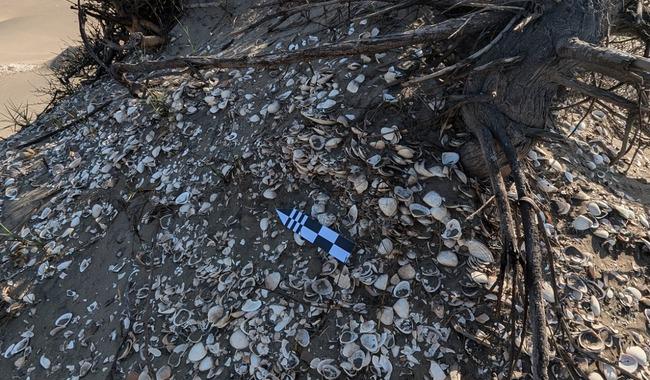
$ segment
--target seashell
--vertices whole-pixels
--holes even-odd
[[[208,371],[214,367],[214,361],[211,356],[207,356],[201,360],[198,366],[198,370],[202,372]]]
[[[584,349],[594,353],[598,353],[604,350],[606,346],[599,334],[594,331],[590,329],[582,332],[578,337],[578,342],[580,346]]]
[[[385,239],[382,239],[377,249],[378,253],[383,256],[388,255],[392,252],[394,248],[392,240],[388,238],[383,238]]]
[[[280,104],[277,100],[268,105],[267,110],[267,111],[269,114],[273,114],[277,113],[280,109]]]
[[[327,297],[333,294],[333,288],[330,282],[326,278],[322,278],[317,280],[316,280],[311,283],[311,289],[317,294],[324,297]]]
[[[394,287],[393,292],[393,296],[397,297],[398,298],[406,298],[410,295],[411,291],[410,283],[407,281],[401,281]]]
[[[309,333],[307,330],[301,328],[296,330],[296,333],[295,337],[296,343],[305,348],[309,346],[310,342],[310,338]]]
[[[242,311],[247,313],[257,311],[262,305],[262,301],[258,300],[253,300],[247,299],[249,300],[246,300],[241,309]]]
[[[447,208],[443,206],[439,206],[441,207],[433,207],[431,210],[431,214],[434,218],[435,219],[440,222],[445,223],[449,222],[449,214]]]
[[[423,202],[433,208],[439,207],[442,205],[443,199],[438,193],[434,191],[429,191],[423,198]]]
[[[5,197],[6,197],[11,200],[15,200],[18,194],[18,189],[15,187],[10,187],[12,186],[5,188]]]
[[[216,323],[219,319],[223,317],[224,313],[224,309],[222,305],[218,305],[211,307],[208,311],[207,316],[208,322],[212,323],[212,324]]]
[[[398,276],[404,280],[410,280],[414,278],[415,278],[416,274],[415,270],[411,264],[406,264],[398,269]]]
[[[408,302],[405,298],[401,298],[397,300],[393,306],[393,309],[397,315],[401,318],[408,318],[410,311],[410,306]]]
[[[398,127],[394,125],[395,126],[389,127],[385,127],[381,128],[380,132],[383,138],[387,141],[394,144],[398,143],[401,138]]]
[[[647,364],[648,360],[646,352],[641,347],[637,346],[631,346],[627,348],[626,353],[634,357],[637,361],[639,365],[644,366]]]
[[[277,194],[274,189],[268,188],[270,189],[266,189],[262,194],[265,199],[267,199],[271,200],[277,198]]]
[[[249,343],[249,339],[247,335],[242,331],[240,329],[236,329],[230,337],[229,340],[230,345],[236,350],[242,350],[248,347]]]
[[[387,197],[386,197],[378,199],[378,203],[379,207],[383,214],[389,217],[391,217],[395,215],[397,211],[397,203],[396,199]]]
[[[374,353],[378,352],[381,346],[379,342],[379,338],[378,334],[374,333],[370,333],[366,334],[362,334],[360,338],[360,342],[363,347],[369,351],[369,352]]]
[[[601,312],[601,307],[599,302],[597,298],[593,295],[591,295],[590,298],[590,306],[591,310],[595,317],[600,316]]]
[[[266,289],[273,291],[277,288],[281,280],[281,274],[278,272],[274,272],[270,273],[266,276],[264,281]]]
[[[587,205],[587,210],[592,216],[597,217],[601,216],[602,212],[599,205],[595,202],[589,202]]]
[[[559,189],[546,179],[540,177],[540,178],[537,179],[537,185],[539,189],[547,193],[550,193],[557,192]]]
[[[446,250],[439,252],[436,258],[439,264],[448,267],[456,267],[458,264],[458,258],[455,252],[447,250]]]
[[[632,355],[627,353],[624,353],[619,356],[618,364],[620,368],[630,373],[634,373],[638,368],[639,364],[636,357]]]
[[[260,230],[264,232],[268,230],[269,226],[269,218],[265,218],[267,217],[261,219],[259,224],[260,226]]]
[[[494,256],[491,251],[486,245],[481,242],[477,240],[471,240],[463,241],[463,245],[468,249],[470,255],[476,258],[483,263],[488,264],[495,262]]]
[[[189,192],[184,192],[180,194],[175,198],[175,203],[178,205],[183,205],[189,202],[190,196],[191,198],[191,193]]]
[[[394,319],[394,309],[390,307],[382,307],[379,312],[380,313],[380,317],[379,318],[382,324],[390,326],[393,323]]]
[[[346,88],[347,91],[351,93],[355,94],[358,92],[360,85],[359,87],[359,82],[355,81],[357,80],[353,80],[349,82]]]
[[[71,313],[64,313],[55,320],[55,326],[60,327],[64,327],[68,325],[74,315]]]
[[[478,284],[483,285],[488,284],[489,280],[487,274],[484,273],[479,271],[475,271],[470,274],[471,279]]]
[[[413,216],[413,217],[417,218],[421,218],[430,216],[431,214],[431,210],[427,207],[423,205],[416,203],[411,203],[409,206],[409,210]]]
[[[390,378],[390,374],[392,373],[393,369],[392,363],[389,358],[385,355],[372,355],[372,363],[375,370],[379,375],[379,378]]]
[[[458,220],[454,219],[453,219],[446,223],[446,226],[444,231],[442,235],[442,238],[448,240],[458,240],[461,236],[462,233],[460,224]]]
[[[335,366],[329,363],[333,362],[334,361],[330,359],[331,360],[325,360],[321,361],[321,365],[320,363],[317,368],[318,373],[326,379],[334,379],[338,378],[341,374],[341,371]],[[329,362],[325,364],[322,363],[324,362]]]
[[[555,202],[554,203],[557,208],[558,214],[561,215],[567,215],[571,208],[571,205],[563,199],[557,199],[553,201]]]
[[[190,350],[188,356],[188,360],[192,362],[198,362],[202,360],[207,354],[207,351],[203,343],[199,341],[199,343],[194,344]]]
[[[339,338],[340,343],[345,345],[346,344],[355,342],[358,338],[358,334],[350,330],[346,330],[341,333],[341,334]]]
[[[593,221],[589,218],[588,217],[583,215],[579,215],[572,223],[572,226],[575,230],[580,231],[584,231],[592,228],[596,228],[598,226],[597,222]]]
[[[335,101],[331,99],[326,99],[326,100],[318,104],[317,104],[316,108],[322,110],[326,110],[330,109],[336,105],[337,104],[336,101]]]
[[[613,207],[624,219],[628,220],[634,218],[635,212],[621,205],[614,205]]]
[[[358,370],[356,371],[360,370],[365,367],[370,363],[370,356],[365,354],[363,350],[355,350],[357,351],[353,352],[349,359],[349,360],[352,365],[353,369]]]
[[[609,232],[603,228],[598,228],[593,231],[593,235],[600,238],[605,239],[607,239],[609,236]]]
[[[429,374],[431,376],[432,380],[445,380],[447,376],[442,368],[437,362],[433,361],[430,363]]]
[[[397,329],[404,334],[410,334],[413,332],[414,328],[414,324],[412,320],[408,318],[404,318],[406,319],[400,319],[396,320],[394,324]]]
[[[342,138],[335,137],[327,140],[325,144],[325,148],[329,150],[330,149],[337,147],[343,140]]]
[[[312,148],[313,149],[317,151],[322,150],[325,146],[325,138],[319,135],[312,135],[309,139],[309,143]]]
[[[93,218],[97,219],[102,214],[103,208],[101,205],[97,204],[96,204],[92,206],[91,210],[91,214]]]
[[[395,194],[399,200],[406,202],[411,200],[414,192],[409,189],[400,186],[396,186],[394,189]]]
[[[48,358],[43,355],[42,355],[39,360],[39,362],[42,367],[42,368],[46,369],[46,370],[50,368],[51,364],[51,362]]]
[[[599,361],[598,366],[602,374],[605,376],[605,380],[614,380],[618,379],[618,374],[616,368],[609,364],[601,362],[600,363]]]
[[[602,121],[606,116],[606,114],[601,110],[597,110],[599,109],[592,111],[591,115],[592,115],[593,118],[598,121]]]
[[[397,150],[397,154],[401,157],[407,159],[412,159],[415,155],[415,150],[412,149],[407,147],[403,147]]]
[[[156,380],[167,380],[171,378],[172,374],[172,370],[170,366],[168,365],[162,365],[156,372]]]
[[[386,290],[388,285],[389,277],[387,274],[382,274],[377,277],[373,284],[374,287],[380,290]]]
[[[443,165],[448,166],[454,165],[459,162],[460,157],[458,153],[454,152],[444,152],[441,157]]]

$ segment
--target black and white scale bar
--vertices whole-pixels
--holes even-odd
[[[316,220],[296,209],[289,210],[283,209],[275,209],[283,225],[294,232],[299,234],[305,240],[319,247],[343,263],[347,263],[351,255],[354,248],[354,243],[350,240],[342,236],[337,232],[321,224]]]

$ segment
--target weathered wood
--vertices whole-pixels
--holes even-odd
[[[331,58],[383,52],[393,49],[419,44],[445,40],[454,35],[472,34],[499,25],[508,19],[508,12],[486,12],[447,20],[438,24],[423,27],[415,30],[374,38],[350,40],[332,44],[328,44],[304,49],[294,52],[284,52],[226,58],[211,56],[189,56],[157,61],[147,61],[133,64],[125,63],[113,63],[113,69],[118,73],[128,73],[149,72],[167,69],[177,69],[189,67],[197,69],[226,68],[271,67],[318,59]]]

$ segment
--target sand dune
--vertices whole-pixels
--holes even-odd
[[[70,3],[64,0],[0,0],[0,113],[5,113],[5,106],[11,103],[16,104],[29,104],[32,111],[36,112],[42,108],[48,99],[37,93],[37,89],[42,88],[48,83],[45,76],[49,74],[46,64],[67,46],[76,40],[78,27],[75,13],[69,9]],[[0,136],[6,136],[13,131],[7,129],[0,129]],[[6,123],[0,120],[0,128],[6,127]]]

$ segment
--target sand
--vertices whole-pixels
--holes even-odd
[[[22,105],[28,104],[31,112],[37,112],[44,107],[47,97],[39,94],[37,90],[47,85],[47,77],[50,73],[46,64],[66,47],[75,42],[78,28],[75,14],[70,8],[70,3],[64,0],[0,0],[0,113],[6,113],[5,106],[12,104]],[[12,133],[13,129],[5,129],[6,122],[0,121],[0,136],[6,136]]]

